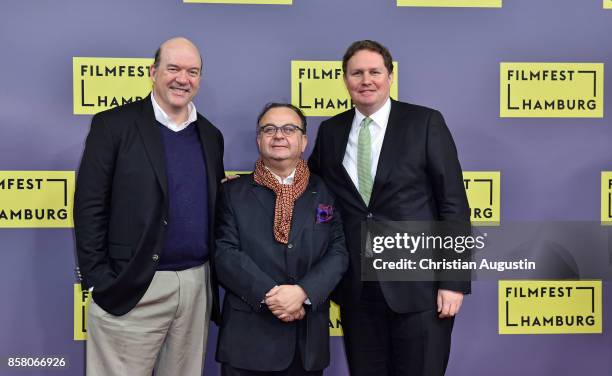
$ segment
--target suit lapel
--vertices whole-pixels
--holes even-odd
[[[352,193],[362,205],[366,206],[358,190],[343,164],[343,160],[345,155],[349,137],[355,115],[355,110],[352,109],[344,114],[342,118],[338,119],[337,129],[333,129],[336,133],[334,148],[334,157],[333,162],[342,178],[345,182],[346,186],[351,188]]]
[[[406,128],[402,120],[403,115],[400,110],[396,102],[392,100],[391,109],[387,126],[384,137],[373,186],[370,202],[370,207],[380,193],[397,159],[397,156],[402,154],[403,152]]]
[[[165,198],[167,199],[167,179],[165,166],[164,151],[163,145],[160,133],[157,127],[150,96],[149,94],[143,101],[142,113],[136,123],[148,156]]]
[[[300,234],[301,230],[308,221],[314,218],[312,214],[316,210],[314,205],[317,202],[318,192],[313,189],[314,187],[311,179],[303,194],[295,201],[292,218],[292,222],[289,239],[289,242],[293,242],[298,234]]]
[[[250,174],[247,178],[251,180],[251,192],[254,196],[256,200],[261,206],[269,219],[273,222],[274,218],[275,198],[275,194],[269,189],[258,184],[254,180],[254,175]],[[259,220],[258,218],[253,220]]]
[[[334,137],[335,143],[333,146],[334,154],[333,159],[335,164],[343,167],[342,164],[344,157],[352,124],[355,115],[355,111],[356,110],[352,109],[345,113],[342,118],[338,119],[337,125],[334,125],[333,131],[336,132],[336,137]]]
[[[221,155],[220,150],[218,150],[218,146],[213,138],[210,134],[211,129],[205,121],[198,116],[196,124],[203,151],[206,167],[206,173],[208,182],[208,198],[209,218],[212,218],[214,207],[214,201],[216,198],[217,188],[220,183],[217,179],[217,173],[216,169],[218,156]]]

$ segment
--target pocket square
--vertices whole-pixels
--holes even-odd
[[[333,206],[331,205],[323,204],[319,204],[317,208],[316,215],[316,222],[317,224],[321,223],[325,223],[331,221],[333,217]]]

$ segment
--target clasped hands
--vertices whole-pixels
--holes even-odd
[[[298,285],[279,285],[281,286],[276,286],[266,293],[265,298],[265,303],[269,309],[276,317],[284,322],[290,322],[296,320],[301,320],[305,315],[304,303],[307,298],[307,295],[303,289]]]

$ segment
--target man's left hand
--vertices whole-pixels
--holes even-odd
[[[451,290],[439,289],[437,296],[437,311],[439,314],[439,318],[446,318],[455,316],[459,311],[462,304],[463,299],[464,295],[462,292],[453,291]]]
[[[292,315],[287,313],[283,313],[282,311],[273,311],[273,314],[279,319],[284,322],[290,322],[303,319],[305,316],[305,310],[303,306],[302,306],[298,312]]]

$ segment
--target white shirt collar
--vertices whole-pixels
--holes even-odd
[[[284,179],[277,175],[271,170],[268,167],[264,166],[267,170],[271,172],[278,182],[284,185],[291,185],[294,183],[294,179],[296,171],[296,169],[295,169],[285,178]]]
[[[383,129],[386,129],[391,108],[391,101],[389,97],[381,108],[368,117],[373,120],[373,124],[377,125]],[[366,116],[363,114],[355,107],[355,124],[359,127],[362,121]]]
[[[153,107],[156,120],[169,129],[175,132],[178,132],[186,128],[188,125],[197,120],[197,112],[194,104],[191,101],[188,105],[188,119],[184,123],[178,124],[171,120],[171,119],[155,100],[153,91],[150,95]]]

